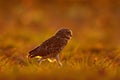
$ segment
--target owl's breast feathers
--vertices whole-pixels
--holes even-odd
[[[61,51],[66,45],[68,41],[69,40],[67,40],[63,38],[59,38],[55,36],[54,36],[50,38],[41,44],[41,45],[29,52],[29,54],[33,56],[33,57],[38,56],[47,56],[51,54],[56,54],[56,55],[60,53]]]

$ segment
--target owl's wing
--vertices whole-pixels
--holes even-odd
[[[59,38],[56,37],[56,36],[52,36],[54,37],[50,38],[44,42],[42,43],[40,47],[41,47],[39,53],[39,55],[44,56],[46,56],[50,54],[56,54],[61,52],[61,51],[67,43],[67,41],[63,39]]]
[[[38,56],[46,56],[50,54],[56,54],[61,52],[61,51],[67,43],[68,42],[64,39],[58,38],[55,36],[52,37],[42,43],[41,45],[29,52],[29,54],[33,56],[33,57]]]
[[[52,41],[53,43],[54,37],[52,37],[50,38],[42,43],[42,44],[29,52],[29,55],[32,55],[33,57],[38,56],[43,56],[47,54],[49,52],[47,50],[48,48],[51,43]]]
[[[34,56],[46,56],[50,54],[56,54],[61,52],[61,51],[67,43],[67,41],[63,39],[59,38],[58,38],[55,36],[54,36],[50,38],[44,42],[39,46],[33,50],[32,51],[31,53],[33,53],[32,56],[34,53]]]

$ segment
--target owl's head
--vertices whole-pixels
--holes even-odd
[[[70,39],[72,36],[72,31],[69,29],[63,28],[59,30],[58,30],[55,35],[56,36],[60,38]]]

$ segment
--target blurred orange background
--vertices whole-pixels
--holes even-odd
[[[73,36],[81,45],[86,47],[86,45],[89,46],[96,46],[96,44],[102,46],[100,45],[107,47],[119,47],[120,43],[120,36],[119,38],[120,30],[120,0],[0,0],[0,31],[1,35],[8,32],[16,32],[17,34],[17,30],[29,31],[29,30],[34,33],[35,32],[41,33],[45,34],[48,31],[54,32],[58,29],[62,27],[71,28],[73,31]]]
[[[120,31],[120,0],[0,0],[0,80],[5,80],[15,78],[20,80],[28,80],[28,79],[32,80],[32,77],[35,76],[34,78],[40,78],[40,76],[42,80],[58,80],[68,80],[84,80],[83,78],[87,78],[86,80],[120,80],[120,35],[119,37]],[[53,35],[56,31],[62,27],[69,28],[73,31],[73,36],[69,43],[64,50],[60,58],[63,64],[63,68],[58,68],[57,63],[48,63],[46,60],[40,67],[36,60],[36,58],[32,60],[32,64],[28,62],[28,58],[27,58],[29,51],[40,45],[41,43]],[[4,76],[3,73],[9,74]],[[114,79],[108,79],[112,77]],[[103,77],[105,79],[100,79]]]

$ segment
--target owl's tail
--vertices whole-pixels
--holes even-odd
[[[37,54],[37,53],[30,51],[32,52],[29,52],[28,58],[32,58],[38,55]]]
[[[32,58],[36,56],[36,54],[32,52],[34,51],[30,51],[27,57],[30,64],[31,62],[32,64],[31,59]]]

